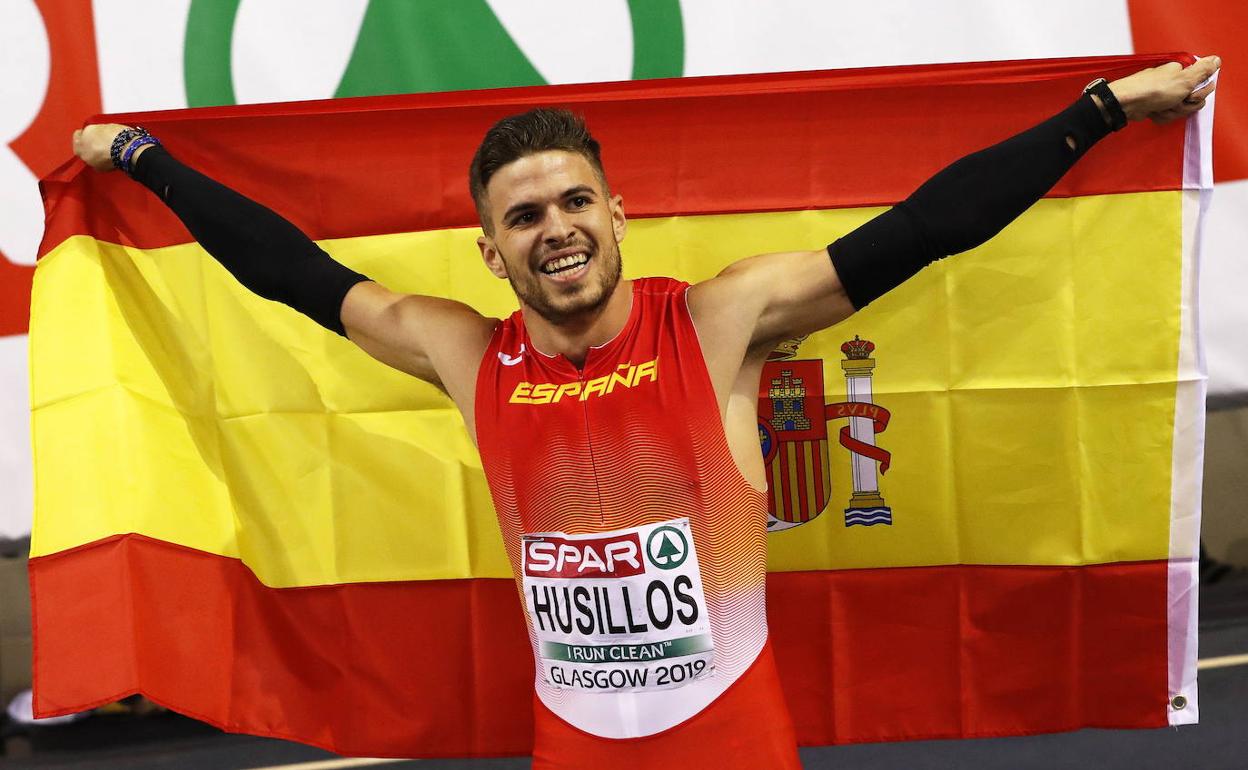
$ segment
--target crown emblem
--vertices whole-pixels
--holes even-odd
[[[783,341],[768,354],[767,361],[785,361],[790,360],[796,357],[798,349],[802,343],[809,335],[803,335]]]
[[[847,359],[852,360],[862,360],[869,359],[875,348],[874,344],[867,340],[863,340],[856,334],[854,339],[843,344],[840,349]]]

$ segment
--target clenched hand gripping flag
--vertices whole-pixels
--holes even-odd
[[[770,480],[770,628],[800,739],[804,744],[1058,731],[1083,726],[1146,727],[1195,721],[1195,582],[1204,392],[1195,300],[1198,216],[1209,182],[1208,111],[1186,125],[1136,125],[1098,145],[1048,196],[986,246],[935,265],[840,325],[779,349],[760,382],[760,441]],[[37,506],[31,568],[35,623],[36,713],[47,717],[138,693],[229,730],[291,738],[354,755],[524,754],[530,745],[532,664],[518,600],[475,450],[454,407],[432,387],[387,368],[291,310],[248,294],[196,245],[157,199],[119,174],[97,175],[73,161],[43,181],[49,222],[35,281],[30,342]],[[341,261],[397,290],[454,297],[500,318],[515,308],[510,289],[480,265],[465,170],[476,144],[493,120],[536,104],[564,104],[584,114],[604,147],[608,175],[634,220],[623,249],[626,271],[699,280],[752,253],[818,247],[868,219],[958,156],[1011,135],[1066,106],[1094,76],[1117,77],[1164,59],[1127,57],[748,76],[299,103],[117,116],[150,127],[182,159],[285,214]]]

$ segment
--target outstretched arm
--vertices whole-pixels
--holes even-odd
[[[376,359],[445,388],[457,400],[471,397],[474,370],[494,324],[460,303],[438,298],[394,293],[337,262],[296,227],[275,212],[181,163],[160,145],[139,146],[130,159],[132,176],[155,193],[183,222],[193,237],[245,287],[263,297],[286,304],[332,331],[350,338]],[[74,134],[74,152],[98,171],[112,170],[109,149],[124,125],[92,125]]]
[[[769,348],[779,341],[833,325],[909,278],[932,261],[976,247],[988,240],[1046,194],[1089,148],[1110,132],[1116,109],[1087,93],[1059,114],[1005,141],[958,160],[923,184],[906,200],[828,246],[826,250],[763,255],[738,262],[691,292],[690,301],[701,333],[747,340],[749,348]],[[1210,56],[1186,68],[1175,62],[1146,70],[1108,84],[1110,97],[1118,102],[1125,121],[1151,119],[1164,123],[1199,111],[1214,85],[1196,88],[1216,72],[1221,61]]]

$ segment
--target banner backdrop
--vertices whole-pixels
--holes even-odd
[[[1190,723],[1196,719],[1194,583],[1204,388],[1195,315],[1196,233],[1210,179],[1208,110],[1188,123],[1136,126],[1101,143],[1041,202],[984,247],[937,264],[838,326],[778,348],[760,383],[760,444],[770,473],[769,616],[780,670],[801,742],[810,744]],[[98,175],[71,160],[44,181],[49,223],[36,276],[31,335],[37,507],[31,566],[36,636],[36,713],[51,716],[138,692],[227,729],[292,738],[346,753],[390,756],[520,754],[529,749],[532,666],[515,591],[477,456],[455,408],[433,387],[379,365],[347,341],[239,287],[148,192],[119,174]],[[538,103],[565,104],[584,114],[601,143],[612,188],[626,192],[633,223],[623,249],[626,273],[701,280],[748,254],[816,247],[864,222],[957,156],[1000,140],[1063,108],[1095,72],[1117,77],[1163,59],[1119,57],[676,80],[298,103],[117,117],[149,125],[182,159],[284,213],[340,260],[398,290],[454,297],[497,317],[516,307],[507,283],[490,278],[474,252],[475,215],[463,178],[478,137],[497,118]]]
[[[35,181],[68,157],[68,135],[94,113],[468,88],[937,62],[1039,58],[1175,50],[1220,53],[1229,64],[1248,58],[1241,30],[1248,28],[1248,5],[1236,0],[1135,0],[1087,4],[1076,0],[1019,0],[1006,6],[987,0],[883,0],[863,4],[728,0],[605,0],[588,5],[564,0],[520,1],[339,0],[317,3],[300,0],[163,0],[136,17],[131,4],[115,0],[5,0],[0,6],[0,344],[0,536],[17,536],[30,531],[31,491],[26,339],[29,287],[43,220]],[[1248,309],[1234,293],[1248,281],[1248,268],[1237,256],[1248,235],[1248,89],[1232,75],[1220,88],[1215,202],[1208,217],[1202,321],[1208,343],[1212,404],[1242,402],[1248,392],[1248,345],[1239,331],[1248,326]]]

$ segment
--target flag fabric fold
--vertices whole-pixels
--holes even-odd
[[[1195,590],[1204,392],[1196,296],[1199,220],[1211,183],[1208,109],[1184,125],[1135,125],[1095,146],[1049,195],[986,245],[933,266],[840,325],[777,348],[760,382],[760,443],[769,481],[769,615],[772,639],[800,741],[808,744],[1032,733],[1088,727],[1146,727],[1195,722]],[[98,175],[72,161],[42,181],[48,223],[35,278],[30,341],[36,504],[30,571],[34,606],[36,714],[64,714],[136,692],[225,729],[304,741],[347,754],[426,756],[520,755],[530,750],[533,666],[516,592],[476,451],[456,409],[436,388],[385,367],[293,311],[249,294],[200,248],[155,197],[119,174]],[[476,144],[495,119],[544,103],[584,113],[632,222],[622,249],[625,273],[702,280],[749,254],[820,247],[873,216],[959,156],[1007,137],[1064,108],[1094,76],[1119,77],[1168,57],[1116,57],[774,74],[370,98],[111,116],[148,127],[182,160],[287,216],[341,262],[397,290],[455,298],[500,318],[514,310],[515,296],[480,265],[466,170]]]

